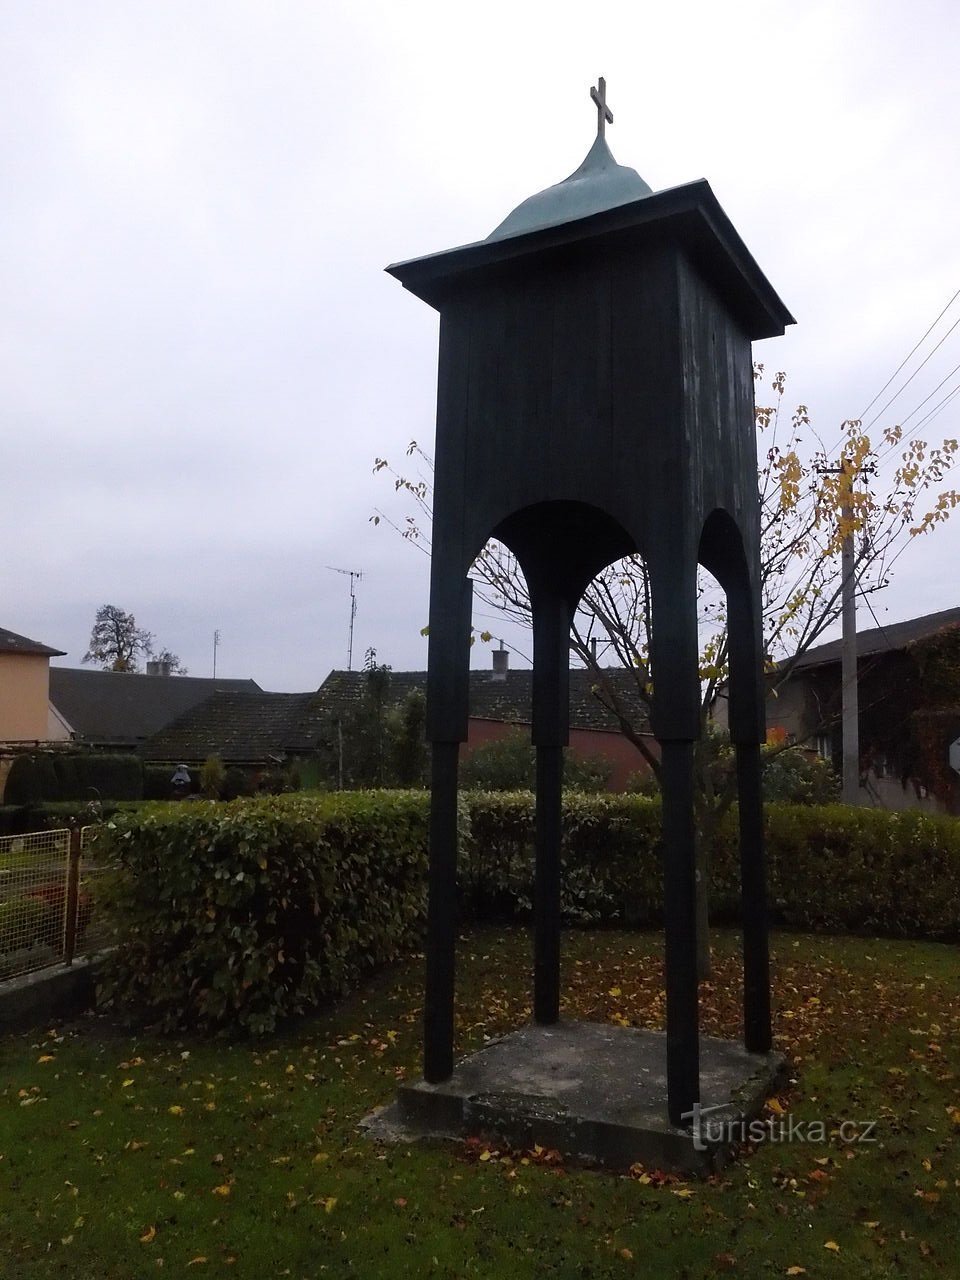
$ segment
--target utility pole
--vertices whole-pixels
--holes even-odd
[[[841,519],[847,528],[841,547],[841,618],[842,622],[841,665],[842,802],[852,806],[860,805],[859,699],[858,694],[858,656],[856,610],[856,551],[852,525],[854,512],[853,489],[857,474],[844,458],[837,467],[818,466],[819,474],[838,474],[841,478]],[[873,472],[873,466],[859,471],[861,477]]]
[[[357,609],[356,584],[361,580],[363,575],[361,571],[352,571],[327,565],[328,570],[348,576],[350,580],[350,610],[348,652],[348,671],[352,671],[352,660],[354,629],[354,625]]]
[[[217,658],[217,652],[220,642],[220,634],[219,629],[215,629],[213,635],[213,679],[216,680]]]

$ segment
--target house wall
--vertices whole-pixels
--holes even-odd
[[[49,656],[25,653],[2,653],[0,657],[0,741],[46,741],[48,728],[49,680]]]
[[[47,732],[46,736],[48,741],[71,741],[74,736],[71,726],[52,703],[48,703]]]
[[[601,756],[613,767],[607,789],[613,791],[624,791],[632,773],[648,774],[650,770],[637,748],[623,735],[613,730],[570,728],[569,744],[571,752],[580,757]],[[520,729],[529,732],[529,725],[470,717],[468,724],[468,739],[462,750],[465,757],[478,747],[510,735]],[[644,735],[654,753],[658,754],[658,747],[652,736]]]

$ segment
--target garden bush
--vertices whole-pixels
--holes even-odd
[[[95,791],[102,800],[137,800],[143,797],[143,764],[138,756],[130,754],[115,754],[103,752],[78,753],[74,758],[78,777],[79,791],[76,797],[63,796],[64,799],[79,798],[88,800]]]
[[[143,798],[144,778],[142,761],[136,755],[89,751],[85,752],[42,752],[21,754],[14,759],[2,794],[5,805],[35,805],[75,800],[89,800],[98,796],[101,800],[137,800]]]
[[[28,754],[22,754],[15,757],[8,773],[3,793],[4,805],[27,805],[38,804],[42,801],[41,780],[40,774],[35,758]]]
[[[465,755],[460,768],[460,784],[463,789],[501,792],[532,789],[535,785],[536,765],[535,749],[531,744],[529,733],[517,728],[509,731],[501,737],[479,745]],[[579,756],[566,747],[564,751],[564,789],[593,793],[606,791],[613,769],[611,763],[599,754]]]
[[[168,800],[172,798],[172,785],[171,780],[174,770],[171,765],[143,764],[143,799],[148,800]]]
[[[220,804],[154,806],[115,816],[95,857],[111,852],[117,863],[112,892],[119,942],[109,983],[114,998],[144,1008],[170,1028],[187,1023],[267,1032],[282,1018],[347,990],[368,970],[420,940],[424,920],[428,795],[393,791],[288,796]],[[795,929],[960,940],[960,822],[952,818],[803,804],[767,806],[770,911],[773,922]],[[563,801],[562,912],[566,922],[652,927],[663,920],[659,801],[644,796],[567,794]],[[530,793],[463,792],[460,798],[459,909],[463,920],[525,920],[532,912],[534,801]],[[739,855],[735,810],[724,818],[710,852],[710,903],[713,920],[733,923],[739,916]]]
[[[114,867],[97,899],[106,903],[117,924],[117,945],[103,986],[106,999],[146,1011],[169,1029],[185,1025],[269,1033],[279,1021],[350,989],[366,971],[393,958],[420,938],[425,914],[427,804],[424,796],[405,793],[342,793],[319,798],[269,797],[223,804],[148,806],[136,814],[115,816],[96,844],[96,861],[111,857]]]

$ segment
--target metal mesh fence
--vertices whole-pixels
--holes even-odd
[[[112,939],[105,912],[98,907],[98,896],[105,868],[96,855],[97,826],[88,826],[79,831],[57,830],[0,837],[0,981],[59,964],[69,964],[77,956],[88,955],[106,947]]]
[[[64,956],[66,907],[68,894],[70,831],[59,830],[0,837],[0,980],[33,971],[62,961]]]

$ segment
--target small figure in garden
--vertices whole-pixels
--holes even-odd
[[[171,778],[171,782],[172,794],[174,799],[181,799],[185,798],[189,795],[191,787],[191,780],[189,770],[185,764],[179,764]]]

